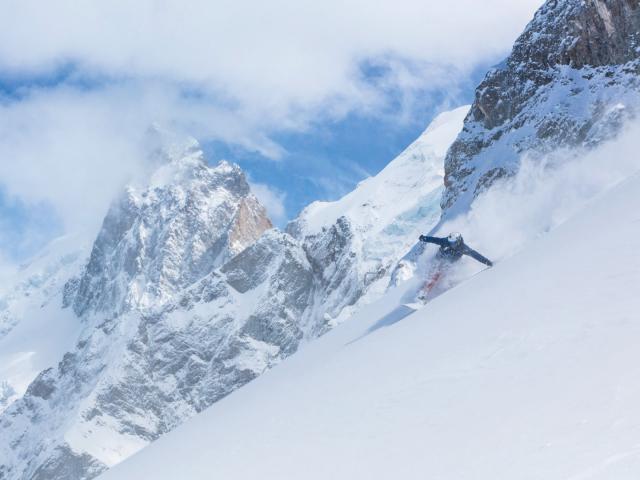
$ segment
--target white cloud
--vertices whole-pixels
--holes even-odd
[[[44,201],[51,202],[62,220],[75,226],[96,220],[106,206],[116,187],[122,183],[130,169],[137,165],[141,155],[139,131],[127,108],[121,108],[126,102],[126,97],[114,92],[102,92],[99,96],[61,89],[53,91],[37,92],[21,101],[0,106],[0,162],[0,178],[9,195],[17,197],[28,205]]]
[[[276,189],[265,184],[257,183],[250,181],[250,186],[252,191],[259,201],[265,207],[270,218],[274,224],[281,225],[287,218],[285,206],[284,201],[285,203],[286,194]]]
[[[156,122],[180,134],[192,134],[197,137],[233,142],[266,155],[277,156],[280,148],[268,139],[258,134],[252,136],[250,122],[180,96],[175,90],[160,85],[127,83],[123,85],[117,84],[97,89],[85,90],[65,86],[28,92],[22,99],[0,103],[0,181],[8,194],[18,198],[27,205],[43,202],[51,203],[67,228],[87,227],[91,231],[99,223],[109,202],[123,183],[142,168],[148,149],[145,142],[150,124]]]
[[[227,102],[247,117],[271,119],[278,127],[295,126],[302,118],[330,106],[340,111],[369,107],[379,92],[362,80],[359,62],[380,58],[400,59],[425,67],[411,73],[401,62],[389,62],[392,69],[387,80],[398,82],[402,88],[412,88],[433,81],[435,77],[425,79],[425,72],[440,70],[444,67],[465,71],[482,61],[504,53],[543,0],[460,0],[453,2],[406,0],[375,2],[360,0],[327,0],[320,2],[301,2],[297,0],[251,1],[200,1],[154,0],[94,2],[24,0],[20,2],[5,2],[0,28],[0,68],[6,72],[42,72],[70,61],[81,70],[118,78],[159,79],[206,91]]]
[[[391,98],[401,97],[401,115],[410,115],[415,93],[425,90],[451,88],[475,66],[506,52],[542,0],[459,0],[453,3],[436,0],[404,0],[380,2],[357,0],[326,0],[321,2],[221,0],[184,2],[175,0],[51,1],[28,0],[2,3],[0,22],[0,71],[19,85],[38,75],[56,86],[48,87],[36,82],[10,99],[0,99],[0,185],[27,204],[42,201],[52,204],[67,229],[95,229],[114,192],[129,175],[137,170],[144,155],[144,134],[152,122],[203,140],[221,140],[278,160],[285,150],[271,139],[275,132],[304,130],[316,123],[355,111],[384,116]],[[276,221],[283,215],[282,194],[265,188],[265,201]],[[67,73],[62,82],[55,80],[61,69]],[[363,65],[376,73],[368,76]]]

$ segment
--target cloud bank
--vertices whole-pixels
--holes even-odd
[[[542,0],[460,0],[452,3],[433,0],[402,0],[393,2],[276,0],[269,2],[227,0],[199,1],[156,0],[93,2],[23,0],[19,2],[3,2],[0,29],[0,123],[0,188],[26,204],[50,203],[66,230],[95,227],[116,189],[135,171],[144,155],[144,136],[151,123],[158,123],[176,132],[192,135],[202,141],[221,141],[277,161],[286,154],[286,148],[272,139],[279,132],[303,132],[323,122],[332,122],[354,112],[374,117],[392,114],[404,122],[414,114],[415,98],[421,92],[452,89],[476,66],[504,55]],[[280,216],[281,193],[267,197],[274,218]]]

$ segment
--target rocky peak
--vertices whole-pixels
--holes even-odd
[[[450,148],[445,163],[445,193],[441,204],[446,213],[453,213],[455,204],[464,209],[479,194],[500,178],[513,174],[517,170],[520,157],[524,152],[543,154],[560,147],[590,147],[616,134],[625,118],[633,116],[639,99],[640,47],[640,0],[548,0],[516,42],[510,57],[489,72],[476,91],[476,98],[461,134]]]
[[[172,298],[174,294],[210,272],[251,244],[271,225],[265,210],[252,193],[242,170],[236,165],[224,161],[212,168],[207,165],[200,150],[190,149],[182,156],[176,157],[161,165],[146,182],[129,185],[119,199],[113,203],[103,223],[84,273],[78,281],[73,306],[79,316],[89,311],[118,314],[132,307],[155,307]]]
[[[636,0],[554,0],[548,2],[539,10],[530,26],[514,46],[512,62],[521,59],[528,59],[543,66],[552,66],[556,64],[570,65],[575,68],[581,68],[588,65],[594,67],[625,63],[637,58],[640,20],[640,2]]]

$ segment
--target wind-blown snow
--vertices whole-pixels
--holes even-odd
[[[640,135],[640,125],[636,122],[625,126],[616,141],[604,143],[596,149],[576,149],[569,151],[562,150],[534,160],[524,157],[518,172],[514,178],[497,182],[491,189],[478,197],[467,213],[444,223],[439,228],[441,232],[457,231],[465,232],[465,237],[484,253],[496,260],[508,257],[520,250],[531,240],[555,228],[584,207],[585,203],[640,169],[640,159],[635,153]]]
[[[411,314],[401,306],[406,287],[398,289],[271,371],[104,475],[105,480],[152,478],[157,480],[226,478],[241,479],[439,478],[448,479],[636,479],[640,466],[640,388],[636,380],[640,377],[640,325],[638,321],[640,268],[637,239],[640,235],[640,178],[637,174],[588,205],[577,216],[529,244],[525,250],[434,300],[419,312]]]

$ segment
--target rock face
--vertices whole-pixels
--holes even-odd
[[[442,206],[448,216],[465,210],[477,195],[491,186],[494,181],[517,172],[520,159],[525,152],[529,157],[542,156],[559,148],[591,147],[616,135],[626,119],[636,116],[640,98],[640,0],[548,0],[517,41],[510,56],[501,64],[490,71],[477,89],[475,101],[467,118],[462,132],[448,153],[445,164],[446,174]]]
[[[134,307],[157,306],[173,298],[176,293],[213,270],[257,240],[261,234],[272,227],[265,210],[250,192],[249,187],[239,167],[223,162],[214,169],[207,167],[198,150],[183,152],[178,159],[170,162],[158,169],[142,189],[131,186],[109,211],[94,246],[85,274],[81,277],[73,305],[75,311],[80,317],[88,312],[120,314]]]

